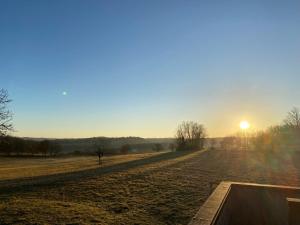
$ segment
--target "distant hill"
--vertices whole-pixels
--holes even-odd
[[[103,137],[81,138],[54,139],[48,138],[36,138],[24,137],[24,139],[29,140],[33,140],[37,141],[48,140],[56,143],[60,145],[63,153],[67,153],[78,152],[85,153],[94,152],[97,146],[103,147],[107,152],[112,153],[119,151],[122,146],[127,144],[131,146],[132,151],[137,152],[152,151],[155,144],[161,144],[164,148],[168,148],[169,143],[174,143],[175,140],[172,138],[152,138],[130,137]]]

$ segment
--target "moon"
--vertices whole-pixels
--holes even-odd
[[[62,93],[63,96],[66,96],[67,94],[66,90],[65,92],[64,90]]]

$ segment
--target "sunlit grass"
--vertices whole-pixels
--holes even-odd
[[[12,158],[0,157],[0,180],[22,178],[56,174],[84,170],[88,169],[99,168],[98,159],[96,155],[94,156],[70,157],[46,158]],[[156,155],[161,153],[144,153],[140,154],[134,154],[111,156],[103,157],[102,164],[101,166],[108,166],[129,161],[134,160],[140,159]]]
[[[144,225],[187,224],[210,194],[210,183],[218,183],[224,180],[234,181],[299,186],[300,166],[294,162],[299,162],[300,154],[291,155],[287,157],[279,155],[268,155],[258,152],[226,151],[208,151],[189,154],[181,154],[177,153],[175,158],[166,157],[162,160],[142,164],[137,167],[129,167],[122,170],[84,179],[50,184],[46,186],[33,186],[28,190],[23,190],[8,192],[1,192],[0,197],[0,223],[20,224],[20,217],[25,224],[37,224],[41,223],[52,224],[70,223],[89,224],[139,224]]]

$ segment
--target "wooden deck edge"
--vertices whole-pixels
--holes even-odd
[[[221,182],[218,186],[203,205],[202,205],[200,209],[197,213],[192,219],[190,223],[187,225],[213,225],[216,220],[219,214],[222,207],[225,202],[230,191],[231,186],[231,182]]]

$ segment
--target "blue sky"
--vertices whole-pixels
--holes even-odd
[[[280,122],[288,111],[294,106],[299,106],[300,58],[300,1],[200,1],[137,0],[85,1],[72,0],[54,1],[13,1],[0,1],[0,68],[1,88],[7,89],[13,102],[10,106],[14,114],[15,136],[54,137],[124,136],[167,137],[173,136],[177,126],[182,120],[193,120],[205,124],[210,136],[223,136],[237,131],[239,121],[245,119],[249,121],[254,129],[261,129]]]

